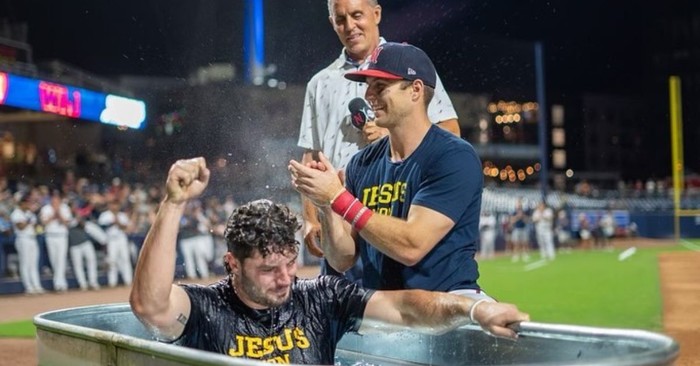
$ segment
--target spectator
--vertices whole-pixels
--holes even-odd
[[[611,241],[615,234],[616,227],[614,219],[611,210],[607,210],[601,217],[599,223],[601,230],[602,247],[605,249],[611,249],[612,245]]]
[[[523,206],[523,201],[520,197],[516,202],[515,210],[512,213],[510,217],[510,221],[512,229],[511,236],[511,240],[513,244],[513,252],[512,261],[516,262],[521,259],[526,262],[530,260],[529,253],[529,236],[528,227],[530,218]]]
[[[100,227],[89,219],[90,212],[81,211],[78,201],[73,201],[72,208],[74,219],[68,231],[68,240],[72,266],[76,279],[81,290],[91,289],[96,290],[101,289],[98,282],[97,259],[93,239],[104,246],[107,242],[107,235]]]
[[[124,283],[128,286],[132,284],[132,267],[129,250],[129,242],[126,231],[130,224],[128,216],[121,209],[121,205],[120,201],[112,199],[108,204],[108,210],[101,213],[98,219],[98,224],[106,230],[107,238],[108,283],[109,287],[115,287],[118,282],[118,277],[120,274]]]
[[[540,201],[532,215],[532,220],[535,226],[535,230],[537,241],[540,251],[541,258],[545,260],[554,260],[556,255],[555,253],[553,233],[553,227],[554,215],[552,209],[548,207],[544,201]]]
[[[15,235],[15,247],[18,253],[20,278],[27,294],[37,294],[45,292],[41,284],[39,269],[39,246],[36,237],[36,231],[37,217],[31,209],[33,204],[30,192],[19,193],[18,206],[13,211],[10,217]]]
[[[68,288],[68,284],[66,278],[66,270],[68,254],[68,224],[72,221],[73,217],[70,209],[63,199],[61,192],[57,190],[52,192],[49,203],[43,206],[40,211],[39,216],[40,220],[44,227],[46,246],[53,274],[53,280],[54,290],[60,292],[65,292]]]
[[[571,249],[571,224],[567,214],[567,211],[563,209],[559,209],[556,216],[555,227],[555,233],[558,245],[563,249],[570,251]]]
[[[581,212],[578,217],[579,232],[580,244],[581,249],[591,249],[591,237],[592,239],[591,225],[587,215],[583,212]]]
[[[482,210],[479,223],[480,241],[479,259],[492,259],[495,255],[495,244],[497,228],[497,220],[490,210]]]
[[[181,219],[180,224],[180,237],[179,242],[180,250],[183,256],[186,276],[191,279],[197,278],[197,273],[202,278],[209,278],[209,273],[208,262],[212,259],[213,245],[213,240],[210,231],[211,223],[208,218],[204,215],[200,200],[189,202]]]

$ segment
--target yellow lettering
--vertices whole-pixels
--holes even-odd
[[[289,329],[284,329],[284,340],[286,340],[286,344],[283,343],[283,339],[280,337],[276,339],[277,341],[277,349],[281,351],[287,351],[292,350],[294,346],[291,335],[292,331]]]
[[[400,193],[401,192],[402,182],[398,181],[395,184],[394,182],[393,192],[394,194],[392,198],[392,202],[398,201]]]
[[[246,356],[252,358],[261,358],[263,355],[262,350],[260,349],[262,345],[262,340],[261,338],[253,337],[248,337],[247,340],[247,347]]]
[[[374,186],[370,188],[369,187],[370,192],[368,192],[369,196],[369,198],[367,201],[366,206],[373,207],[377,205],[377,201],[379,188],[378,186]]]
[[[263,361],[267,363],[280,364],[290,364],[290,358],[289,354],[286,354],[282,356],[277,356],[274,358]]]
[[[380,191],[379,203],[382,204],[387,204],[391,203],[391,199],[393,195],[392,193],[393,187],[393,185],[391,184],[386,183],[381,186]]]
[[[230,348],[228,352],[229,355],[235,357],[239,357],[243,356],[244,352],[244,348],[243,343],[245,338],[237,334],[236,339],[236,349],[234,349]]]
[[[390,216],[391,214],[391,208],[389,207],[381,207],[377,209],[377,213],[383,215]]]
[[[277,336],[272,336],[274,337],[269,337],[264,339],[263,342],[263,355],[267,355],[272,353],[275,349],[274,344],[277,338],[280,338]]]
[[[371,194],[371,192],[372,188],[364,188],[362,192],[362,201],[363,205],[368,206]]]
[[[407,183],[405,182],[401,184],[400,194],[399,197],[399,201],[403,203],[404,201],[405,203],[405,196],[407,187]]]
[[[303,330],[298,327],[294,329],[293,333],[296,340],[296,344],[298,348],[305,349],[309,347],[310,343]]]

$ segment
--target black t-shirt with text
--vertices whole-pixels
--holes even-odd
[[[234,291],[228,278],[207,286],[195,285],[182,285],[191,300],[191,313],[182,335],[175,344],[239,357],[278,363],[315,364],[332,364],[337,343],[346,332],[358,331],[367,302],[373,293],[341,278],[332,276],[322,276],[315,279],[296,279],[292,287],[292,294],[287,302],[279,307],[262,310],[252,309],[243,304]]]

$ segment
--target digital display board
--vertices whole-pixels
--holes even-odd
[[[0,104],[10,106],[61,115],[68,117],[93,121],[136,129],[144,128],[146,116],[146,104],[140,100],[98,92],[76,87],[30,78],[0,72]]]

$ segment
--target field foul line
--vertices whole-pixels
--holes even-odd
[[[700,246],[693,243],[689,241],[682,239],[680,239],[680,245],[681,245],[688,249],[695,251],[700,251]]]
[[[542,259],[535,262],[529,264],[524,267],[525,271],[531,271],[542,267],[547,265],[547,260],[543,259]]]

